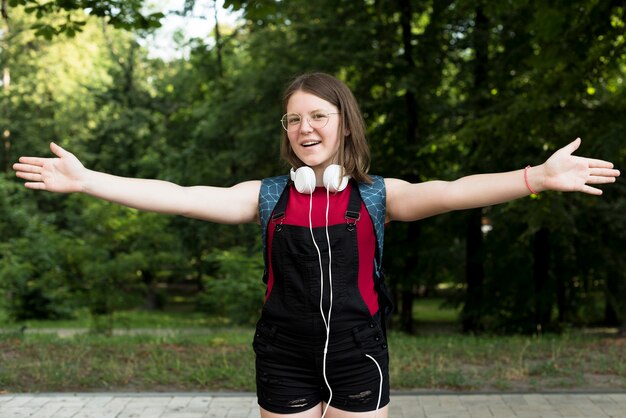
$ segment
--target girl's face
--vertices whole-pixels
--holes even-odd
[[[338,108],[329,102],[312,94],[297,90],[289,99],[287,105],[287,114],[300,114],[300,123],[290,129],[287,133],[291,148],[300,160],[319,174],[329,165],[337,162],[339,146],[338,129],[341,121]],[[325,126],[320,127],[316,121],[327,116],[327,122]],[[313,127],[309,121],[313,121]]]

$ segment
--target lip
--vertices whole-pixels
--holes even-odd
[[[308,140],[300,143],[300,146],[303,147],[308,148],[313,146],[318,145],[322,142],[318,140]]]

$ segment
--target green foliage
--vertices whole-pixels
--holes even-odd
[[[72,293],[71,279],[66,281],[65,269],[68,263],[63,251],[69,243],[69,239],[57,230],[44,215],[31,215],[34,208],[24,208],[18,203],[26,199],[26,193],[13,182],[7,180],[4,176],[0,176],[0,230],[4,238],[0,245],[0,289],[3,295],[0,304],[11,319],[20,321],[33,318],[42,319],[55,319],[71,317],[76,303]]]
[[[77,303],[73,295],[71,283],[75,278],[67,279],[67,263],[61,250],[67,243],[67,239],[49,226],[43,225],[29,225],[29,229],[23,232],[23,237],[0,244],[0,287],[5,295],[4,307],[10,318],[19,321],[30,319],[57,319],[68,318],[72,316]]]
[[[511,170],[540,163],[552,152],[577,136],[584,138],[580,154],[613,160],[619,168],[626,163],[623,133],[625,58],[623,4],[583,0],[545,4],[527,2],[485,3],[481,1],[395,2],[347,1],[227,1],[224,5],[243,12],[241,27],[221,31],[222,39],[194,39],[189,56],[169,62],[150,60],[136,38],[158,22],[158,15],[143,16],[140,1],[120,2],[12,0],[11,31],[1,33],[0,64],[10,70],[11,86],[0,93],[0,133],[9,132],[0,151],[5,172],[18,155],[46,154],[48,140],[57,139],[90,167],[120,175],[158,178],[186,185],[204,184],[222,186],[283,173],[287,169],[278,159],[280,95],[290,77],[308,71],[325,71],[338,75],[353,89],[363,108],[373,155],[372,173],[414,181],[449,180],[478,172]],[[449,214],[415,224],[389,226],[386,236],[386,271],[396,293],[410,296],[444,282],[457,290],[452,302],[476,319],[477,327],[490,330],[535,332],[538,325],[552,328],[603,321],[616,325],[626,321],[624,266],[626,192],[622,179],[601,197],[551,193],[485,209],[472,218],[466,214]],[[3,239],[3,289],[37,289],[47,300],[60,301],[62,295],[97,314],[146,302],[171,284],[204,291],[199,299],[206,310],[250,322],[262,303],[257,226],[227,226],[139,213],[81,197],[61,198],[19,190],[8,177],[3,182],[0,228]],[[484,271],[475,306],[467,289],[466,257],[475,257]],[[488,222],[494,230],[481,236],[480,248],[473,248],[468,232],[480,227],[476,220]],[[31,248],[22,240],[44,230],[47,249]],[[107,30],[83,11],[110,22]],[[64,274],[46,276],[56,263]],[[541,248],[547,248],[546,261],[540,270]],[[142,29],[133,33],[117,31],[114,27]],[[185,1],[185,11],[193,10],[193,1]],[[33,27],[50,42],[31,33]]]
[[[112,0],[105,1],[99,0],[55,0],[42,3],[36,0],[9,0],[8,5],[13,8],[23,7],[24,12],[35,15],[38,21],[31,26],[36,36],[40,36],[50,40],[57,35],[64,34],[68,37],[74,37],[77,33],[82,31],[87,22],[84,18],[80,18],[76,11],[80,11],[87,15],[103,18],[109,24],[116,28],[129,30],[136,29],[153,29],[161,26],[160,20],[164,17],[164,13],[143,14],[143,0],[132,0],[128,1]],[[3,10],[8,15],[9,11]]]
[[[263,302],[263,284],[261,280],[263,273],[263,261],[258,252],[253,256],[240,248],[233,248],[223,251],[215,251],[211,256],[212,261],[217,264],[214,277],[208,276],[203,278],[204,290],[198,297],[198,308],[212,315],[219,315],[229,318],[235,323],[253,323],[258,319]]]
[[[116,310],[136,306],[147,297],[158,291],[158,283],[169,279],[181,261],[177,247],[178,243],[166,228],[168,218],[161,215],[140,212],[82,196],[74,196],[67,201],[66,213],[76,215],[69,225],[78,237],[72,256],[77,268],[83,279],[80,287],[83,303],[96,319],[101,315],[108,315]]]

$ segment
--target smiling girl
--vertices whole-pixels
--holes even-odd
[[[571,155],[582,142],[577,139],[556,152],[541,165],[503,173],[472,175],[453,181],[433,181],[414,184],[398,179],[368,175],[370,159],[363,119],[354,96],[342,82],[330,75],[315,73],[299,76],[285,91],[281,154],[292,168],[289,176],[244,182],[228,188],[204,186],[185,187],[163,181],[119,177],[86,169],[75,156],[54,143],[49,145],[56,158],[23,157],[12,167],[28,188],[63,193],[80,192],[141,210],[180,215],[220,223],[235,224],[255,222],[261,224],[265,249],[267,294],[261,317],[257,325],[253,345],[256,355],[257,394],[262,417],[387,417],[389,398],[388,350],[384,325],[385,305],[380,273],[384,224],[393,221],[414,221],[449,211],[493,205],[547,190],[574,191],[597,195],[603,192],[594,185],[614,182],[619,173],[610,162]]]

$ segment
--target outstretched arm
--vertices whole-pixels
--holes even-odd
[[[563,191],[577,191],[594,195],[601,195],[603,191],[590,185],[613,183],[620,172],[614,169],[612,163],[606,161],[575,156],[571,154],[579,147],[581,142],[579,138],[557,151],[542,165],[510,172],[467,176],[452,182],[434,181],[413,184],[397,179],[386,179],[387,195],[387,220],[413,221],[449,211],[494,205],[529,195],[531,189],[537,193],[548,190]]]
[[[221,223],[245,223],[257,221],[258,194],[260,187],[260,181],[244,182],[229,188],[201,186],[184,187],[165,181],[119,177],[87,169],[81,163],[73,154],[53,143],[49,146],[57,158],[23,157],[13,167],[17,177],[27,180],[25,186],[32,189],[63,193],[82,192],[109,201],[142,210],[179,215]]]

